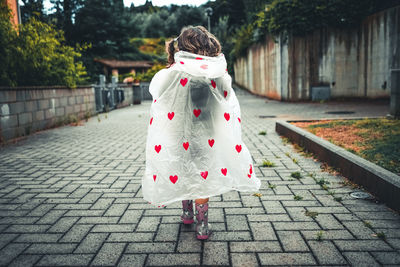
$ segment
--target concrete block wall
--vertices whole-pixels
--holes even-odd
[[[91,87],[79,87],[75,89],[71,89],[63,87],[21,87],[17,88],[0,88],[0,143],[21,136],[28,135],[34,132],[59,125],[60,124],[75,115],[79,119],[83,119],[87,115],[91,116],[96,113],[95,106],[94,89]]]
[[[290,36],[286,42],[280,37],[267,36],[264,43],[251,46],[244,57],[240,58],[234,63],[235,77],[236,83],[256,94],[279,100],[306,100],[311,99],[311,87],[324,86],[329,87],[331,97],[366,97],[370,98],[383,97],[389,97],[391,88],[390,70],[400,68],[400,54],[398,50],[400,43],[400,5],[375,14],[368,17],[356,27],[347,29],[336,29],[328,28],[318,30],[306,36],[298,37]]]

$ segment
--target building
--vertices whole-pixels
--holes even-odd
[[[12,12],[12,16],[11,20],[15,26],[19,25],[21,22],[21,18],[20,9],[19,5],[18,0],[7,0],[7,4],[11,10]]]
[[[113,76],[117,76],[120,74],[133,73],[131,74],[141,73],[145,72],[153,66],[153,62],[149,61],[127,61],[112,59],[101,59],[95,58],[94,61],[99,63],[103,66],[103,70],[104,74],[107,78],[110,74]]]

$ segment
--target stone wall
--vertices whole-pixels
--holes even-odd
[[[36,131],[57,126],[75,117],[81,119],[96,114],[95,108],[94,89],[91,87],[79,87],[75,89],[70,89],[63,87],[20,87],[16,88],[0,88],[0,143],[11,139],[17,137],[29,134]]]
[[[236,83],[256,94],[280,100],[304,100],[311,99],[312,87],[322,86],[329,87],[331,97],[390,97],[390,69],[400,68],[400,6],[380,12],[368,17],[357,27],[350,29],[322,29],[304,37],[290,37],[286,40],[267,36],[264,43],[254,45],[249,48],[246,56],[238,59],[234,65]]]

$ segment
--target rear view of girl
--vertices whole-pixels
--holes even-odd
[[[211,233],[211,228],[208,222],[208,198],[234,190],[241,191],[258,191],[261,182],[255,175],[251,156],[241,137],[241,116],[239,104],[231,85],[231,78],[227,72],[227,65],[218,40],[202,26],[190,26],[183,29],[178,37],[168,43],[167,47],[169,67],[158,72],[151,82],[149,90],[153,97],[153,102],[151,106],[146,149],[146,169],[142,181],[143,198],[153,204],[161,207],[177,201],[182,201],[183,211],[181,218],[184,224],[194,223],[193,200],[195,198],[196,234],[198,239],[207,239]]]

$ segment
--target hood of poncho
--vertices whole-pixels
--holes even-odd
[[[179,51],[174,54],[175,64],[171,68],[188,73],[194,76],[210,78],[217,78],[223,76],[227,71],[227,65],[225,57],[222,53],[215,57],[210,57],[191,53],[184,51]]]

